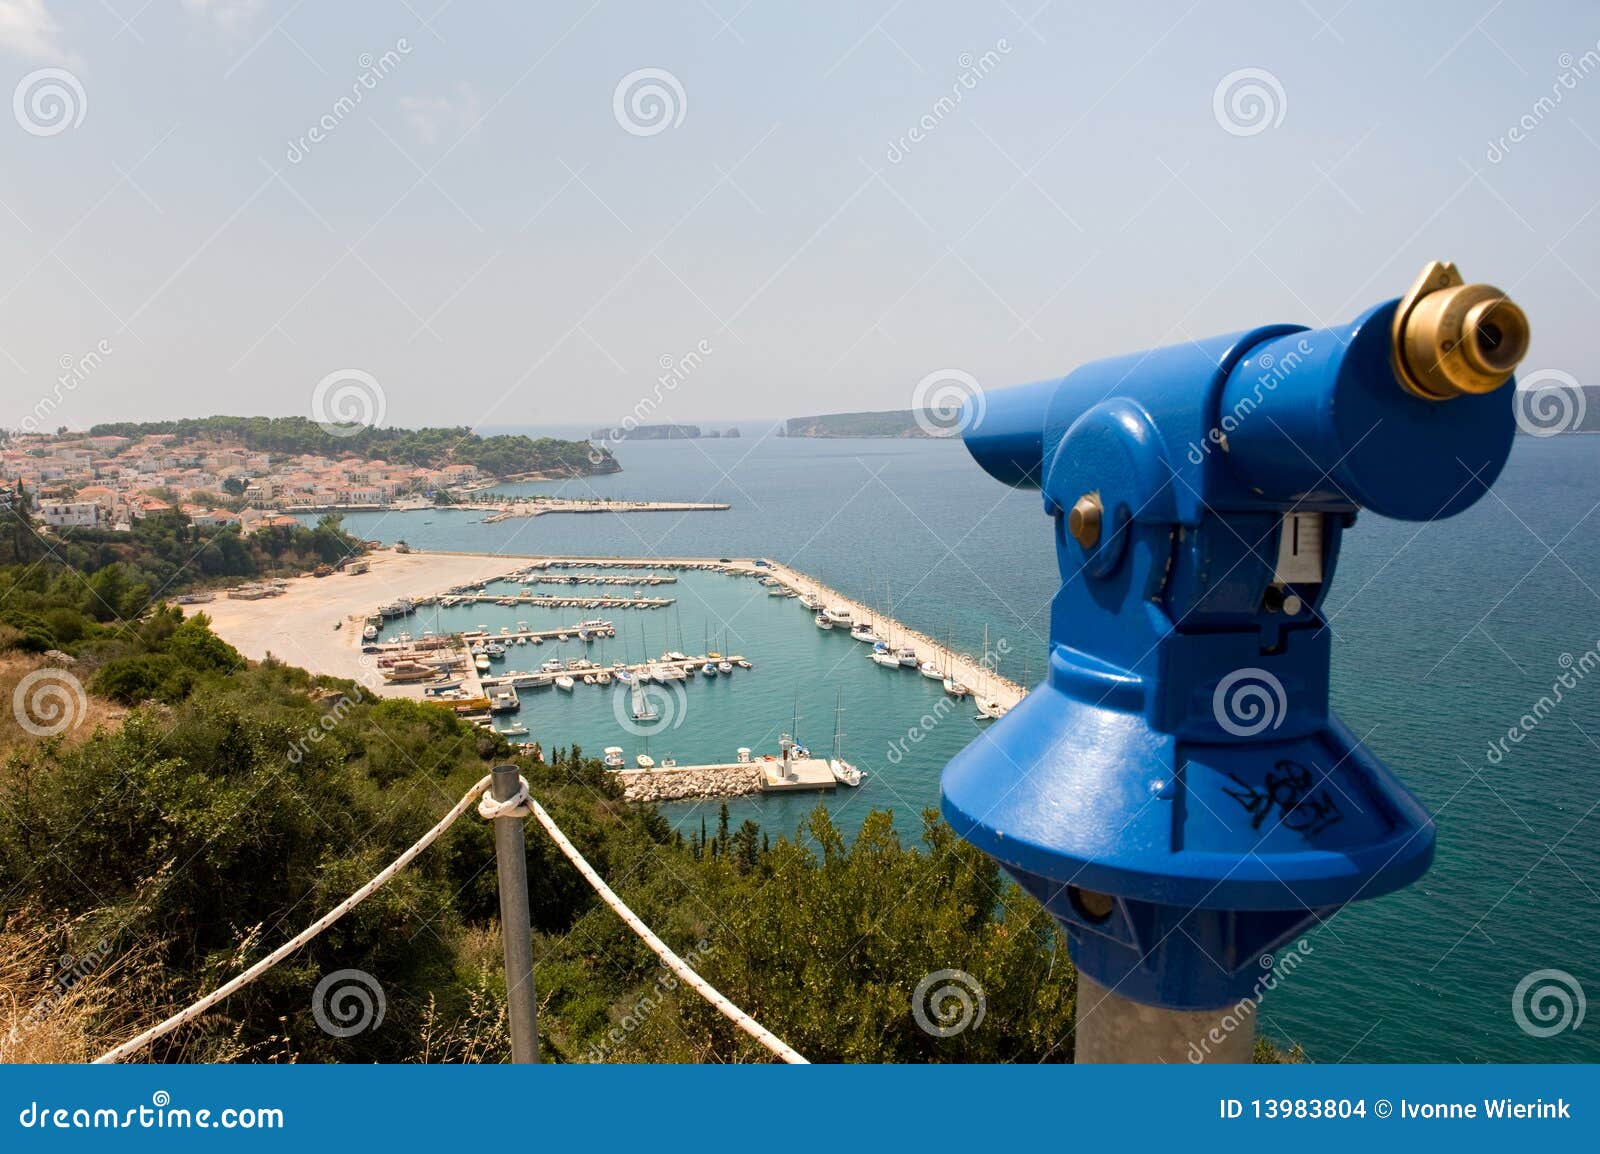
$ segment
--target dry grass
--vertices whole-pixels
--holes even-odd
[[[148,1025],[159,1011],[159,974],[148,947],[125,947],[113,937],[102,935],[96,923],[104,923],[104,915],[92,914],[75,918],[24,911],[10,913],[0,931],[0,1063],[84,1063]]]
[[[117,728],[127,711],[123,707],[88,694],[81,681],[80,672],[72,666],[63,666],[36,655],[8,653],[0,656],[0,754],[38,744],[42,736],[23,727],[26,720],[38,728],[51,729],[61,725],[60,739],[68,745],[84,741],[100,728]],[[18,698],[17,690],[24,679],[46,670]]]

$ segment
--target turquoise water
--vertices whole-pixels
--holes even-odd
[[[1542,1040],[1522,1033],[1511,1014],[1513,988],[1530,971],[1557,967],[1600,993],[1600,839],[1600,675],[1591,675],[1495,765],[1486,749],[1551,689],[1565,655],[1576,658],[1600,644],[1600,481],[1595,440],[1521,438],[1495,493],[1455,520],[1419,526],[1365,516],[1348,536],[1331,602],[1336,709],[1438,816],[1440,849],[1432,871],[1409,891],[1352,906],[1311,936],[1311,957],[1260,1009],[1264,1033],[1300,1043],[1315,1061],[1600,1061],[1600,1019]],[[1011,677],[1042,670],[1056,566],[1036,494],[1011,492],[984,477],[956,442],[752,440],[623,444],[622,474],[518,490],[731,502],[728,513],[551,516],[483,525],[478,514],[437,512],[348,517],[353,532],[428,548],[535,554],[771,555],[890,611],[907,624],[979,653],[986,625]],[[629,653],[702,649],[709,634],[752,660],[755,669],[685,687],[670,723],[649,738],[652,757],[727,758],[739,744],[768,750],[799,708],[799,736],[819,752],[833,741],[835,692],[842,690],[845,755],[869,771],[868,782],[827,802],[848,829],[871,807],[892,807],[906,836],[915,836],[920,808],[937,804],[940,766],[977,731],[968,705],[922,720],[944,698],[933,681],[872,665],[859,642],[818,631],[794,601],[768,597],[753,581],[694,573],[663,591],[679,598],[673,610],[534,611],[487,606],[453,611],[495,629],[518,620],[564,625],[591,614],[608,617]],[[622,730],[606,693],[581,685],[569,700],[532,690],[522,718],[548,744],[623,745],[631,759],[644,742]],[[730,806],[735,823],[749,815],[769,829],[793,829],[815,798],[746,799]],[[529,668],[554,650],[518,646],[506,665]],[[695,824],[712,806],[670,806],[675,821]]]

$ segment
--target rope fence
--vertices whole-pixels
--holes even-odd
[[[635,932],[666,966],[744,1032],[786,1063],[804,1064],[807,1060],[714,988],[669,947],[612,891],[539,804],[531,800],[527,780],[519,777],[519,793],[504,802],[495,800],[489,790],[492,779],[488,774],[471,787],[447,815],[380,872],[317,921],[224,985],[154,1026],[96,1058],[93,1064],[118,1063],[147,1048],[151,1043],[194,1020],[246,986],[325,931],[390,880],[433,843],[476,803],[479,815],[486,820],[536,818],[568,859],[608,906]]]

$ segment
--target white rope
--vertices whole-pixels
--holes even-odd
[[[701,977],[659,938],[647,926],[609,887],[577,850],[538,803],[529,801],[533,814],[572,864],[619,917],[644,940],[647,946],[676,974],[737,1026],[776,1056],[791,1064],[808,1064],[804,1057],[724,996]]]
[[[524,818],[530,815],[531,811],[529,807],[530,797],[529,784],[525,778],[520,775],[518,792],[503,802],[495,799],[491,790],[487,790],[482,794],[478,807],[478,816],[491,821],[501,817],[513,817]]]
[[[513,797],[498,802],[489,791],[493,776],[486,776],[476,783],[439,823],[371,880],[310,926],[235,978],[178,1013],[95,1059],[94,1064],[117,1063],[147,1047],[152,1042],[193,1020],[251,982],[320,934],[397,874],[457,821],[476,801],[479,814],[487,820],[535,816],[567,858],[611,908],[632,928],[670,969],[746,1033],[787,1063],[806,1064],[807,1060],[710,985],[648,928],[597,874],[539,804],[531,800],[528,782],[519,775],[519,789]]]
[[[257,978],[321,933],[383,885],[421,853],[473,805],[479,793],[491,783],[491,776],[486,776],[475,784],[444,818],[386,868],[327,914],[263,959],[215,991],[155,1026],[95,1059],[94,1065],[119,1062],[143,1049],[154,1041],[199,1016]]]

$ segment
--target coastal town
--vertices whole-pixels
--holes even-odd
[[[0,451],[0,488],[28,491],[36,519],[50,528],[94,527],[126,530],[141,517],[178,510],[201,529],[237,525],[246,533],[269,524],[297,523],[292,514],[336,508],[383,508],[411,496],[425,504],[433,494],[471,488],[487,479],[475,465],[460,462],[434,467],[401,465],[378,459],[257,451],[224,442],[180,442],[170,434],[140,436],[31,434],[14,436]]]

